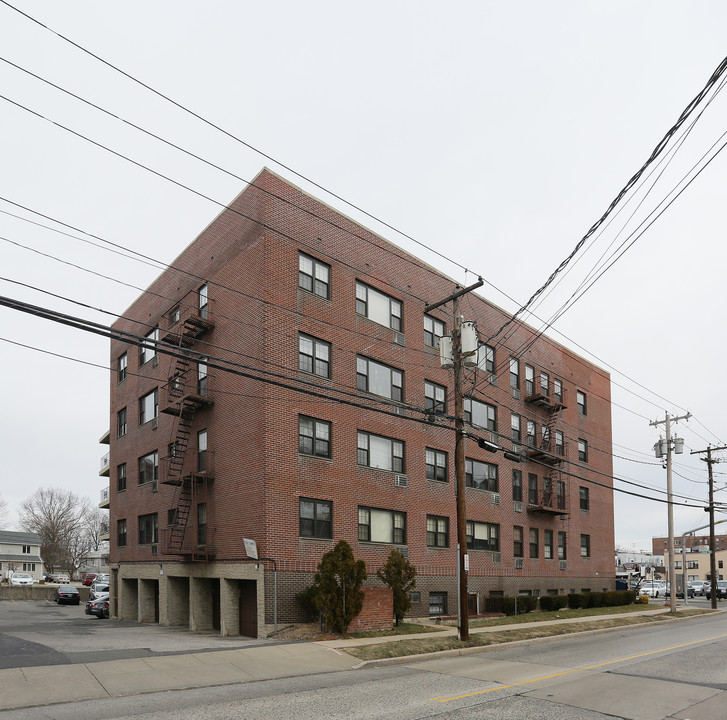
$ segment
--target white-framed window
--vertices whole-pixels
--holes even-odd
[[[356,285],[356,312],[380,324],[397,331],[402,331],[402,303],[397,300],[358,281]]]
[[[448,461],[447,453],[442,451],[436,450],[432,448],[426,448],[425,455],[426,475],[426,479],[447,482],[448,480],[447,459]]]
[[[536,424],[533,420],[526,419],[526,444],[531,447],[536,447]]]
[[[446,389],[445,387],[429,381],[425,381],[425,410],[435,413],[446,413]]]
[[[403,401],[403,372],[364,357],[357,356],[357,390],[377,395],[398,401]]]
[[[497,431],[497,414],[494,406],[469,398],[464,398],[464,405],[465,421],[475,426],[495,432]]]
[[[584,439],[578,439],[578,454],[580,462],[588,462],[588,442]]]
[[[299,287],[323,298],[330,299],[330,278],[331,266],[301,252],[299,254]]]
[[[557,455],[561,456],[565,456],[565,451],[564,436],[563,431],[559,430],[555,430],[554,434],[555,442],[555,451]]]
[[[444,548],[449,547],[449,518],[440,516],[427,515],[427,547]]]
[[[512,358],[511,356],[510,361],[510,387],[513,389],[519,389],[520,383],[519,362],[517,358]]]
[[[555,401],[561,403],[563,402],[563,388],[562,381],[554,378],[553,381],[553,396]]]
[[[301,454],[327,458],[331,458],[331,423],[326,421],[306,416],[299,415],[299,447],[298,452]]]
[[[527,397],[534,394],[535,387],[534,383],[535,371],[532,366],[526,365],[525,368],[525,390]]]
[[[140,366],[151,360],[156,356],[156,344],[159,339],[159,330],[157,326],[145,335],[145,345],[140,347]]]
[[[146,484],[158,480],[158,474],[159,466],[158,451],[154,451],[142,456],[139,459],[139,484]]]
[[[301,333],[299,336],[299,370],[325,378],[331,378],[331,347],[329,343]]]
[[[198,288],[198,306],[199,316],[204,319],[207,319],[209,315],[209,307],[208,286],[207,282]]]
[[[314,499],[302,497],[299,500],[299,531],[300,537],[307,537],[323,539],[332,539],[332,501]]]
[[[470,521],[466,521],[466,539],[467,548],[471,550],[486,550],[495,552],[499,552],[500,548],[499,536],[500,534],[498,524]]]
[[[139,401],[139,424],[142,425],[157,417],[158,417],[158,388],[155,388],[154,390],[141,397]]]
[[[511,428],[512,440],[516,442],[521,442],[521,419],[520,415],[511,412]]]
[[[479,346],[477,352],[477,367],[491,374],[495,374],[495,349],[492,347],[485,344]]]
[[[117,364],[117,381],[121,382],[126,379],[127,375],[128,367],[128,354],[129,353],[125,352],[119,356]]]
[[[577,410],[579,415],[585,416],[587,413],[587,402],[586,393],[580,390],[576,392]]]
[[[546,397],[550,395],[550,379],[548,374],[544,372],[540,372],[540,391],[542,395]]]
[[[364,542],[373,542],[406,545],[406,513],[390,510],[359,506],[358,511],[358,540]]]
[[[424,336],[425,344],[431,347],[439,347],[440,343],[440,338],[446,334],[446,328],[445,323],[429,315],[424,314]]]
[[[208,387],[208,371],[207,358],[201,358],[197,365],[197,394],[203,397],[207,395]]]
[[[157,543],[158,531],[158,517],[156,512],[152,514],[149,514],[138,516],[139,545],[147,545]]]
[[[404,442],[376,435],[366,432],[358,431],[358,464],[364,466],[401,473],[404,473]]]
[[[493,464],[470,459],[465,459],[465,472],[466,486],[482,490],[486,490],[492,492],[498,492],[498,466]]]

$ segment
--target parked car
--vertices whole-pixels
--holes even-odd
[[[109,618],[109,593],[101,593],[97,598],[86,602],[85,610],[85,614],[90,615],[95,615],[98,619]]]
[[[90,586],[89,599],[93,600],[97,598],[102,594],[109,594],[109,585],[106,583],[101,583],[96,581]]]
[[[50,573],[45,576],[46,582],[64,584],[70,583],[70,576],[66,573]]]
[[[82,584],[85,586],[90,586],[94,582],[97,577],[97,573],[84,573],[82,580]]]
[[[686,584],[690,587],[694,590],[695,595],[704,595],[705,581],[698,580],[696,581],[690,581]]]
[[[717,599],[727,599],[727,581],[719,580],[721,581],[717,581],[717,590],[716,595]],[[711,594],[712,588],[711,587],[711,583],[705,587],[705,595],[708,600],[712,599],[711,598]]]
[[[695,592],[693,588],[689,586],[689,582],[687,585],[687,594],[688,598],[692,598],[695,596]],[[668,583],[665,588],[665,597],[670,597],[670,586]],[[678,589],[677,588],[676,595],[677,598],[684,598],[684,592]]]
[[[69,585],[61,585],[55,590],[54,599],[57,604],[71,604],[80,605],[80,595],[79,591],[75,586]]]
[[[656,582],[647,582],[642,585],[639,590],[639,594],[643,595],[647,595],[654,598],[663,597],[666,595],[666,586]]]
[[[29,574],[20,572],[16,572],[10,577],[9,582],[9,586],[31,586],[35,583],[33,577]]]
[[[96,582],[110,583],[110,577],[108,573],[98,573],[95,579]]]

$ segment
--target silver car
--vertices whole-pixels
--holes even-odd
[[[19,572],[13,574],[9,581],[9,586],[32,586],[34,583],[33,577],[30,574]]]

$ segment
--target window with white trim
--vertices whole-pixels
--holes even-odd
[[[435,413],[446,413],[446,388],[442,386],[429,381],[425,381],[425,410]]]
[[[145,346],[140,346],[140,366],[151,360],[156,356],[156,344],[159,339],[159,331],[158,327],[156,327],[145,335]]]
[[[526,365],[525,368],[525,391],[527,396],[533,395],[535,390],[534,377],[535,370],[532,366]]]
[[[158,451],[154,451],[139,458],[139,485],[152,482],[158,479],[159,462],[158,457]]]
[[[402,306],[401,302],[358,281],[356,285],[356,312],[380,324],[397,331],[402,331]]]
[[[358,464],[364,466],[400,473],[404,473],[404,442],[376,435],[366,432],[358,431]]]
[[[436,450],[432,448],[426,448],[425,454],[426,476],[427,480],[435,480],[444,482],[448,482],[447,453],[442,451]]]
[[[498,470],[497,465],[470,459],[465,459],[465,472],[466,486],[482,490],[486,490],[492,492],[498,492]]]
[[[445,548],[449,547],[449,518],[440,516],[427,515],[427,547]]]
[[[406,544],[406,513],[369,507],[358,506],[358,541],[367,542],[398,544]]]
[[[310,417],[299,415],[299,448],[298,452],[301,454],[327,458],[331,458],[331,423],[329,422]]]
[[[464,405],[465,421],[475,426],[495,432],[497,431],[497,418],[496,409],[494,406],[469,398],[464,398]]]
[[[511,357],[509,362],[510,366],[510,387],[513,389],[519,389],[520,385],[519,360]]]
[[[325,378],[331,378],[331,366],[330,361],[331,351],[331,347],[329,343],[318,339],[300,332],[299,337],[299,370]]]
[[[440,338],[446,334],[446,328],[445,323],[429,315],[424,314],[424,336],[425,344],[432,347],[439,347],[440,343]]]
[[[123,354],[119,356],[117,366],[117,381],[121,382],[126,379],[127,375],[128,365],[128,353],[124,352]]]
[[[403,372],[388,366],[361,356],[357,356],[357,389],[362,391],[399,401],[403,401]]]
[[[578,454],[580,462],[588,462],[588,444],[586,440],[582,439],[578,439]]]
[[[299,287],[323,298],[330,299],[330,273],[331,269],[329,265],[301,252],[299,255]]]
[[[587,413],[587,405],[586,394],[582,391],[576,391],[577,410],[579,415],[585,416]]]
[[[139,403],[139,424],[142,425],[151,420],[158,417],[159,410],[158,405],[158,388],[155,388],[154,390],[140,398]]]
[[[521,442],[521,419],[520,415],[511,412],[511,428],[512,440],[516,442]]]
[[[483,344],[478,347],[477,354],[477,367],[482,370],[491,374],[495,374],[495,349],[489,345]]]

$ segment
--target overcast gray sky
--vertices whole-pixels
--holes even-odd
[[[429,2],[287,2],[71,2],[18,0],[12,4],[39,23],[0,3],[0,159],[0,294],[108,323],[112,318],[17,284],[23,283],[118,315],[156,275],[158,270],[12,216],[61,228],[12,203],[168,263],[217,215],[221,207],[90,142],[102,144],[223,204],[239,193],[245,183],[170,149],[10,65],[14,64],[208,159],[248,181],[265,165],[462,282],[486,278],[482,294],[511,313],[539,287],[605,210],[726,55],[727,4],[720,2]],[[547,334],[612,372],[614,473],[649,490],[618,482],[615,487],[662,498],[666,474],[650,450],[660,433],[648,421],[691,411],[693,418],[675,429],[686,440],[686,454],[675,458],[676,530],[679,534],[708,521],[700,507],[707,495],[705,464],[687,453],[727,439],[723,416],[725,343],[722,326],[727,153],[721,153],[646,231],[642,225],[697,164],[713,156],[725,140],[727,95],[718,92],[688,133],[681,132],[664,162],[612,222],[581,251],[571,269],[526,319],[539,328],[623,242],[632,245]],[[13,527],[19,503],[41,485],[68,488],[96,502],[108,479],[98,477],[102,433],[109,427],[107,341],[0,307],[0,375],[3,389],[1,494],[9,501]],[[650,547],[651,537],[666,534],[666,505],[616,493],[616,543],[637,550]],[[446,256],[447,261],[346,206],[253,150],[196,120],[66,41],[60,35],[111,63],[272,157]],[[718,488],[727,482],[727,467],[716,465]],[[80,359],[88,365],[37,351]]]

